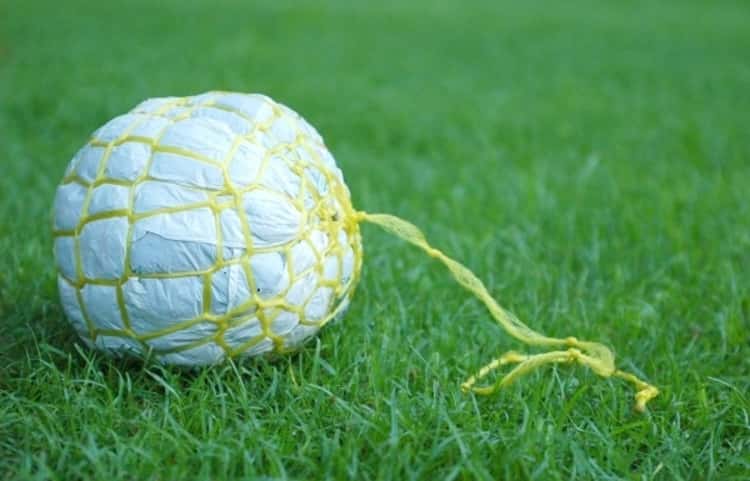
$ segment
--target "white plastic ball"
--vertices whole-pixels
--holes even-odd
[[[192,365],[216,363],[229,356],[248,356],[294,349],[346,309],[357,281],[362,259],[361,239],[343,175],[315,129],[293,111],[263,95],[211,92],[191,97],[150,99],[102,126],[72,160],[54,199],[54,246],[60,296],[65,313],[86,344],[113,354],[152,355],[164,363]]]

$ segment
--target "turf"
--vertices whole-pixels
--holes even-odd
[[[335,479],[750,480],[750,156],[750,7],[743,1],[401,2],[147,2],[16,2],[0,4],[0,432],[0,479]],[[211,89],[263,92],[295,108],[319,128],[342,167],[358,208],[395,213],[421,225],[433,243],[469,265],[502,303],[535,328],[557,336],[575,335],[613,345],[620,365],[647,378],[663,390],[645,415],[632,411],[632,387],[571,366],[542,370],[492,397],[465,396],[458,389],[464,377],[502,351],[523,348],[497,328],[478,302],[456,287],[444,269],[414,249],[372,227],[364,227],[366,271],[347,318],[327,328],[299,354],[276,360],[254,360],[191,372],[108,359],[80,347],[60,310],[52,261],[49,213],[55,187],[73,153],[97,126],[149,96],[192,94]]]

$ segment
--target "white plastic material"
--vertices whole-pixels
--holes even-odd
[[[316,131],[296,113],[262,95],[209,92],[195,97],[150,99],[104,125],[73,158],[54,201],[55,252],[61,301],[66,314],[84,342],[108,352],[143,354],[150,352],[163,362],[189,365],[215,363],[229,355],[245,356],[293,348],[316,333],[319,327],[346,308],[362,258],[357,226],[344,223],[350,199],[341,172]]]

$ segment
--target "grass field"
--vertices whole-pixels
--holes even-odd
[[[91,479],[176,480],[269,479],[750,480],[750,24],[750,6],[744,1],[402,2],[133,2],[15,2],[0,4],[0,423],[0,479]],[[523,347],[503,333],[477,302],[457,287],[440,265],[374,227],[364,227],[365,271],[354,304],[343,321],[329,326],[300,353],[280,360],[255,360],[191,372],[112,360],[80,347],[59,306],[52,260],[49,215],[54,189],[72,155],[95,128],[149,96],[192,94],[211,89],[263,92],[293,107],[318,127],[345,173],[357,208],[394,213],[421,225],[433,243],[471,267],[505,306],[543,333],[604,341],[617,351],[619,365],[657,384],[663,392],[643,415],[632,411],[632,387],[572,366],[541,370],[493,397],[474,397],[458,391],[462,379],[499,353]]]

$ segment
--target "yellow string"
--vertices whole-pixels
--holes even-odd
[[[639,411],[644,411],[647,402],[659,394],[658,389],[633,375],[616,369],[612,351],[601,343],[581,341],[574,337],[556,338],[545,336],[531,329],[513,315],[501,307],[490,294],[483,283],[468,268],[434,248],[428,243],[424,235],[416,226],[395,216],[384,214],[372,214],[360,211],[355,214],[355,222],[365,221],[378,225],[387,231],[418,247],[432,257],[442,262],[450,271],[455,280],[482,301],[493,317],[507,333],[529,345],[565,348],[537,354],[526,355],[511,351],[492,361],[466,380],[461,387],[464,392],[470,391],[484,395],[493,393],[528,373],[544,365],[562,363],[578,363],[588,367],[602,377],[616,376],[634,384],[637,390],[635,408]],[[508,364],[517,364],[512,370],[493,384],[477,387],[477,382],[499,368]]]

